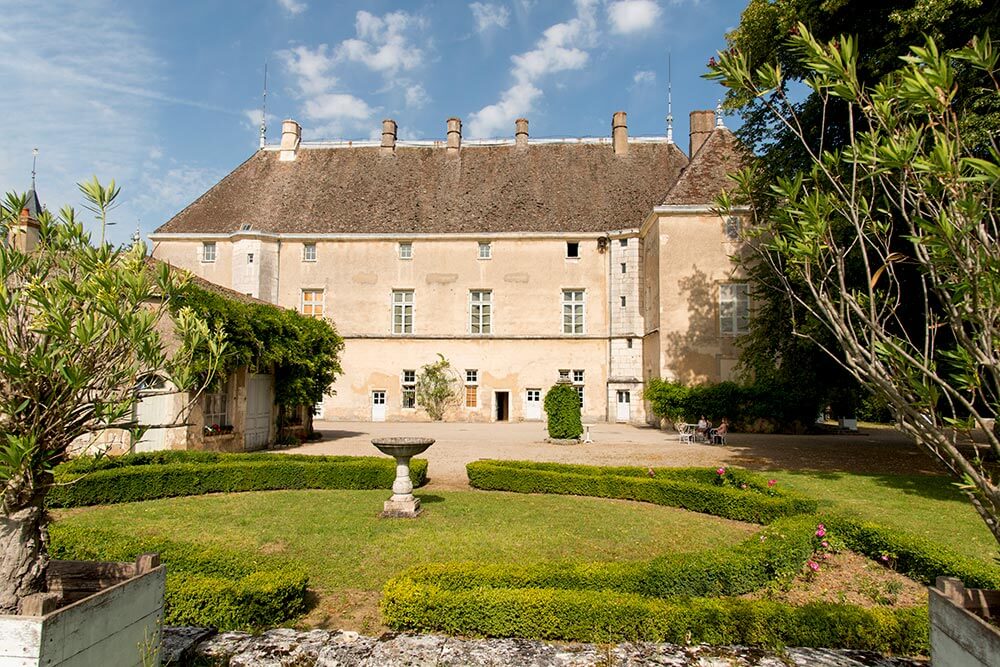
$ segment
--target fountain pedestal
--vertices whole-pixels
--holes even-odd
[[[396,476],[392,486],[393,495],[385,502],[380,518],[416,518],[421,513],[420,500],[413,495],[413,486],[409,470],[409,464],[412,457],[424,451],[436,441],[430,438],[394,437],[372,439],[371,443],[383,453],[396,458]]]

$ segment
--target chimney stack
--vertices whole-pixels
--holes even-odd
[[[693,158],[694,156],[709,137],[714,130],[715,122],[715,113],[710,110],[697,110],[690,112],[689,120],[690,130],[689,158]]]
[[[612,127],[612,141],[614,154],[622,156],[627,155],[628,151],[628,145],[627,114],[623,111],[618,111],[613,114]]]
[[[287,119],[282,122],[282,130],[279,161],[295,161],[297,150],[301,142],[301,127],[295,120]]]
[[[458,118],[449,118],[447,121],[447,153],[452,154],[456,154],[460,151],[461,143],[461,136],[462,121]]]
[[[521,149],[527,148],[529,135],[528,128],[529,123],[527,119],[523,118],[518,118],[515,122],[515,147]]]
[[[382,120],[381,147],[380,152],[384,154],[389,153],[394,153],[397,136],[397,125],[395,121],[391,119]]]

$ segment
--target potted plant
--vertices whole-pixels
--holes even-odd
[[[104,242],[103,231],[119,190],[112,181],[107,188],[94,179],[79,186],[102,228],[102,244],[94,246],[74,210],[64,207],[57,216],[42,210],[33,191],[27,197],[10,194],[0,205],[0,230],[6,242],[0,244],[0,529],[0,625],[9,630],[24,626],[23,616],[46,618],[68,603],[75,627],[66,627],[62,619],[28,633],[0,632],[5,643],[14,642],[25,658],[56,665],[59,660],[44,652],[70,640],[57,638],[52,632],[76,633],[76,638],[105,643],[121,629],[138,623],[148,632],[155,632],[155,603],[149,603],[150,590],[162,609],[163,569],[147,559],[142,567],[131,564],[104,564],[93,567],[49,563],[45,498],[53,482],[52,468],[66,459],[73,443],[112,427],[133,430],[133,442],[142,436],[132,417],[140,380],[153,371],[167,375],[178,387],[194,390],[196,385],[210,381],[225,343],[188,310],[174,315],[169,339],[164,333],[169,303],[181,284],[174,273],[148,262],[142,242],[119,248]],[[137,664],[134,641],[125,655],[114,657],[104,648],[94,655],[107,664]],[[208,359],[208,378],[191,370],[194,353]],[[80,591],[106,598],[87,607]],[[78,584],[66,585],[67,567]],[[122,585],[138,578],[137,588]],[[137,599],[128,591],[145,590]],[[94,575],[88,584],[86,570]]]

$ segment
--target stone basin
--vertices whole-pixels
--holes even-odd
[[[423,452],[435,442],[433,438],[410,437],[386,437],[372,439],[371,443],[383,453],[393,457],[396,463],[396,476],[392,487],[393,495],[384,504],[383,511],[380,516],[384,518],[415,518],[421,513],[420,500],[412,495],[413,486],[410,476],[409,466],[410,458]]]
[[[411,457],[423,452],[431,446],[436,440],[432,438],[410,437],[384,437],[371,439],[372,444],[384,454],[395,457]]]

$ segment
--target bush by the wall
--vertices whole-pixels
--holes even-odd
[[[578,438],[583,432],[581,417],[581,406],[578,392],[571,384],[559,383],[550,388],[544,399],[544,408],[546,412],[548,433],[550,438],[559,439],[571,439]]]
[[[242,629],[251,630],[277,625],[304,613],[308,577],[298,566],[276,558],[234,552],[223,548],[185,543],[162,538],[131,536],[112,530],[90,529],[56,522],[50,528],[50,553],[53,558],[75,560],[133,561],[140,553],[157,552],[167,569],[164,623],[170,625],[190,625],[214,627],[220,630]]]
[[[926,653],[928,641],[927,608],[903,609],[865,609],[857,606],[818,603],[797,607],[769,601],[728,598],[687,597],[662,599],[605,591],[539,589],[480,589],[449,591],[401,577],[387,583],[380,605],[384,621],[390,628],[500,637],[531,637],[593,642],[640,641],[774,646],[783,644],[818,647],[835,647],[906,654]]]
[[[762,423],[777,428],[807,425],[813,422],[821,406],[821,401],[818,397],[797,392],[789,392],[787,387],[772,381],[763,381],[743,385],[732,382],[686,386],[679,383],[654,378],[648,383],[643,397],[650,402],[654,414],[674,422],[682,421],[695,422],[703,415],[717,423],[724,417],[728,418],[736,430],[757,430]]]
[[[653,597],[738,595],[758,590],[779,578],[791,576],[800,571],[813,552],[813,539],[817,521],[815,517],[803,515],[779,520],[738,544],[702,552],[664,555],[647,561],[574,563],[552,562],[528,563],[435,563],[416,566],[399,575],[415,582],[453,591],[481,588],[533,588],[605,591],[632,593]]]
[[[290,489],[364,489],[391,488],[395,475],[394,462],[385,457],[315,457],[305,456],[234,454],[211,457],[146,457],[139,455],[123,463],[72,462],[70,466],[56,469],[56,480],[59,484],[50,490],[47,500],[49,507],[68,507],[129,502],[211,493]],[[411,476],[416,487],[426,483],[427,462],[424,458],[411,461]],[[88,465],[98,468],[91,472],[79,472]],[[156,460],[177,461],[155,464]]]
[[[711,478],[719,475],[711,469],[660,469],[650,478],[646,468],[617,468],[603,469],[598,467],[511,461],[481,460],[466,465],[471,487],[475,488],[530,493],[549,493],[592,496],[633,500],[681,508],[731,519],[765,524],[781,517],[817,511],[817,502],[797,495],[767,488],[766,481],[746,471],[727,470],[726,475],[737,475],[746,482],[720,484]],[[748,488],[739,488],[744,483]]]

